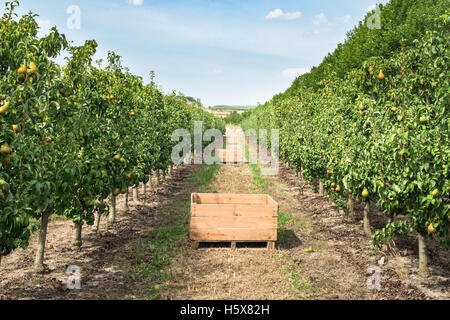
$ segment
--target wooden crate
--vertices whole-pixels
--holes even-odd
[[[190,237],[193,249],[197,249],[199,242],[230,242],[233,250],[236,246],[236,242],[267,242],[267,249],[274,249],[277,238],[278,212],[278,204],[269,195],[219,194],[199,194],[195,193],[191,195],[191,206]]]
[[[241,151],[237,149],[219,149],[218,152],[218,162],[221,163],[236,163],[234,164],[241,163],[246,163],[245,157],[242,151]]]

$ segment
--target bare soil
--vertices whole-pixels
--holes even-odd
[[[3,260],[0,269],[0,299],[186,299],[191,300],[214,299],[274,299],[449,299],[450,253],[442,249],[436,241],[430,240],[427,247],[432,274],[426,279],[417,276],[418,262],[417,244],[414,235],[396,239],[400,255],[394,257],[383,251],[374,251],[370,240],[364,233],[361,226],[362,208],[356,205],[357,222],[351,223],[345,221],[334,204],[330,204],[327,198],[319,196],[305,181],[299,180],[291,169],[281,166],[278,176],[260,176],[256,168],[245,164],[219,166],[212,177],[201,175],[211,169],[201,166],[185,166],[177,168],[171,176],[153,189],[147,186],[146,203],[134,201],[130,191],[129,212],[122,211],[124,197],[120,196],[117,201],[118,213],[117,223],[109,226],[103,217],[98,234],[87,226],[83,226],[83,247],[76,250],[71,244],[72,222],[55,217],[50,222],[45,260],[48,270],[42,275],[34,275],[32,269],[37,242],[36,235],[26,250],[19,249]],[[265,244],[238,244],[237,250],[231,252],[229,243],[201,244],[198,250],[191,250],[189,238],[189,206],[191,192],[250,193],[268,193],[279,203],[280,211],[278,240],[275,251],[266,250]],[[66,286],[67,276],[66,271],[69,264],[81,267],[82,290],[68,290]],[[367,270],[372,265],[381,269],[381,290],[367,288]],[[381,228],[385,219],[380,212],[372,212],[372,228]],[[312,252],[305,252],[309,247]]]
[[[383,252],[374,252],[371,242],[364,234],[362,228],[359,224],[345,222],[334,204],[329,204],[327,197],[320,197],[303,181],[299,184],[295,184],[296,174],[282,166],[278,177],[259,177],[266,180],[267,192],[280,204],[280,213],[289,217],[288,223],[279,231],[279,239],[274,252],[267,251],[263,244],[259,247],[247,244],[241,244],[236,251],[230,251],[230,243],[216,244],[202,244],[197,251],[187,250],[175,260],[171,273],[173,281],[167,289],[166,296],[170,299],[190,299],[194,300],[211,299],[273,299],[277,300],[294,299],[448,299],[448,265],[431,266],[438,267],[442,275],[427,279],[417,277],[417,255],[412,251],[405,256],[392,257]],[[221,167],[210,187],[210,192],[231,193],[259,193],[252,181],[252,172],[247,165],[229,165]],[[367,269],[371,266],[378,266],[381,270],[381,290],[368,290],[367,285]],[[448,252],[432,245],[430,250],[442,255],[440,259],[448,258]],[[362,208],[357,207],[357,214],[362,217]],[[314,252],[308,253],[303,251],[308,248],[312,248]],[[378,262],[383,256],[385,261],[382,266]],[[399,249],[403,249],[399,240]],[[296,185],[303,185],[302,190]]]
[[[138,280],[129,277],[126,266],[133,262],[126,253],[134,250],[135,246],[151,236],[151,231],[158,227],[164,220],[162,216],[168,208],[186,200],[186,194],[189,190],[189,183],[188,179],[193,173],[202,170],[202,166],[185,166],[177,169],[168,179],[152,190],[148,185],[146,197],[150,200],[145,204],[133,201],[132,193],[130,188],[129,212],[122,211],[125,196],[119,196],[117,202],[117,221],[113,226],[108,226],[106,218],[102,218],[99,232],[95,234],[89,226],[83,226],[83,245],[81,249],[74,248],[71,243],[72,223],[64,219],[55,218],[49,223],[45,259],[46,273],[38,275],[33,274],[33,264],[37,243],[36,235],[32,240],[29,247],[25,250],[19,249],[3,259],[0,269],[0,299],[131,299],[136,298],[135,294],[141,290],[141,284]],[[69,265],[75,265],[81,267],[82,290],[68,290],[66,285],[68,277],[66,270]]]

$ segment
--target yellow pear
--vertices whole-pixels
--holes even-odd
[[[5,143],[1,145],[0,149],[0,153],[4,155],[9,155],[11,152],[11,150],[8,144],[9,143]]]
[[[432,234],[436,232],[436,230],[431,222],[430,225],[428,227],[428,229],[427,227],[429,233]]]
[[[368,192],[367,188],[364,188],[363,192],[362,193],[362,197],[367,198],[369,196],[369,192]]]
[[[6,192],[7,190],[8,183],[3,179],[0,178],[0,191],[2,191]]]
[[[27,69],[25,65],[21,65],[18,69],[18,71],[17,69],[18,74],[25,74],[27,71]]]
[[[380,70],[380,72],[378,76],[379,81],[380,80],[383,80],[385,77],[382,70]]]
[[[34,74],[38,72],[38,69],[35,63],[34,62],[30,62],[30,68],[26,71],[28,75],[30,75]]]
[[[10,103],[11,102],[7,102],[2,106],[0,108],[0,115],[1,115],[5,114],[9,107]]]
[[[437,188],[433,190],[430,194],[434,197],[436,197],[439,193],[439,188],[438,190]]]

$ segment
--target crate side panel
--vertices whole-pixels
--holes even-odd
[[[269,217],[258,217],[236,216],[230,216],[226,217],[191,217],[191,229],[225,229],[229,228],[240,229],[270,229],[276,227],[277,222],[277,218]]]
[[[276,230],[270,229],[191,229],[190,234],[191,240],[198,241],[276,241]]]

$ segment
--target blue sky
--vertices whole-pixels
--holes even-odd
[[[369,7],[388,0],[285,0],[281,1],[259,0],[82,0],[21,0],[17,13],[23,14],[29,11],[39,14],[38,20],[44,34],[50,27],[55,26],[76,44],[83,44],[86,39],[95,39],[99,44],[97,58],[105,58],[108,51],[114,51],[123,57],[124,63],[135,74],[142,75],[148,82],[150,69],[156,71],[156,81],[166,93],[173,90],[198,98],[207,106],[220,104],[237,105],[254,105],[267,101],[274,95],[288,88],[297,75],[320,63],[327,53],[333,51],[337,44],[344,41],[346,35],[365,15]],[[79,29],[68,28],[67,21],[71,15],[66,12],[71,5],[77,5],[81,11],[81,25]]]

